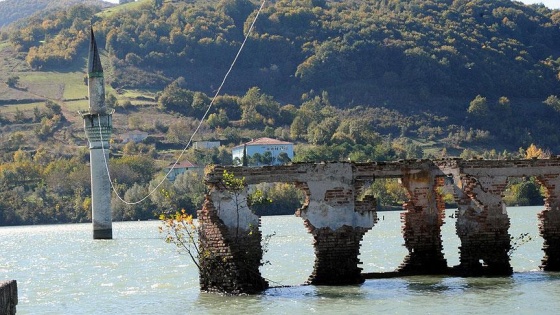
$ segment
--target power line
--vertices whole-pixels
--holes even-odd
[[[178,164],[184,154],[192,142],[193,138],[199,130],[203,122],[209,113],[216,99],[220,92],[239,57],[252,30],[265,4],[266,0],[263,0],[237,53],[235,57],[210,103],[208,107],[186,145],[182,150],[179,156],[166,174],[156,187],[150,191],[149,191],[147,195],[137,201],[131,202],[125,200],[120,196],[111,179],[107,158],[105,152],[101,130],[100,116],[98,115],[99,132],[101,141],[101,145],[103,152],[104,161],[107,174],[113,191],[120,201],[128,205],[133,205],[141,203],[152,195],[161,186],[177,164]]]

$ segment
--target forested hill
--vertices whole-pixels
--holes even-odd
[[[111,6],[110,3],[99,0],[55,0],[57,1],[49,0],[4,0],[0,2],[0,28],[19,20],[28,17],[44,10],[54,10],[62,8],[66,8],[78,4],[84,4],[99,5],[105,7]]]
[[[228,85],[228,90],[242,92],[255,85],[280,99],[297,99],[303,92],[311,90],[328,90],[331,96],[343,101],[368,102],[393,95],[408,95],[428,99],[433,96],[471,97],[475,95],[543,98],[560,92],[560,10],[552,11],[543,6],[528,6],[508,0],[483,1],[479,0],[409,0],[328,1],[322,0],[280,0],[269,4],[261,14],[251,39],[237,67],[235,81]],[[111,83],[114,87],[163,88],[177,77],[184,77],[188,88],[211,92],[229,65],[255,12],[258,4],[248,0],[225,0],[214,2],[143,0],[141,4],[128,4],[128,9],[98,14],[93,23],[102,46],[109,51],[114,72]],[[73,28],[87,28],[91,16],[70,16],[58,13],[33,20],[31,24],[10,34],[12,43],[28,54],[27,60],[36,69],[56,68],[62,63],[50,53],[64,55],[64,62],[84,57],[81,50],[69,51],[73,41],[84,41]],[[75,19],[85,19],[88,23],[77,23]]]
[[[221,147],[208,150],[189,148],[184,157],[195,164],[232,164],[231,148],[257,137],[271,137],[295,143],[294,162],[351,161],[356,162],[448,157],[503,159],[544,158],[560,153],[560,12],[507,0],[267,0],[242,54],[205,120],[199,124],[244,38],[261,0],[143,0],[106,8],[82,4],[38,14],[0,29],[0,225],[87,221],[91,204],[87,166],[87,144],[78,110],[87,108],[87,88],[84,84],[90,25],[93,25],[105,72],[107,105],[115,109],[110,168],[115,187],[128,200],[139,200],[163,174],[159,173],[190,140],[220,140]],[[201,179],[185,176],[150,196],[149,202],[131,206],[113,200],[115,219],[147,219],[170,209],[200,209],[204,188]],[[374,181],[372,193],[382,205],[399,205],[408,199],[396,181]],[[505,191],[510,197],[508,204],[532,204],[542,201],[536,181],[521,181]],[[269,191],[280,206],[299,199],[296,187],[271,187]],[[124,135],[136,129],[151,135],[142,143],[124,142]],[[268,163],[268,156],[252,155],[251,163]],[[11,2],[15,7],[24,0]]]

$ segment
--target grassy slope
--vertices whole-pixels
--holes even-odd
[[[18,57],[7,42],[0,42],[0,67],[3,71],[0,72],[0,105],[0,113],[5,112],[11,112],[15,109],[14,103],[21,109],[37,106],[37,100],[42,100],[49,99],[58,103],[66,109],[70,111],[76,111],[82,109],[86,109],[88,105],[87,97],[88,93],[87,85],[84,84],[85,70],[87,61],[85,59],[80,62],[70,66],[64,71],[33,71],[26,65],[24,60]],[[5,83],[10,76],[17,76],[20,78],[18,88],[10,88]],[[142,96],[141,92],[136,92],[130,96],[137,98]],[[150,92],[146,97],[153,98],[153,96]],[[115,92],[108,86],[107,89],[111,92]],[[22,100],[31,100],[22,104]]]
[[[112,15],[123,11],[135,9],[139,8],[143,3],[150,1],[151,0],[137,0],[137,1],[125,4],[120,5],[106,9],[96,15],[102,18],[106,18],[111,16]]]
[[[78,111],[88,109],[88,90],[84,82],[85,71],[87,60],[82,60],[68,67],[62,71],[34,71],[28,67],[23,58],[13,51],[8,42],[0,42],[0,94],[0,114],[10,118],[17,110],[24,112],[30,118],[35,107],[44,109],[44,100],[49,99],[61,105],[65,117],[69,122],[66,128],[70,129],[77,140],[73,146],[86,144],[83,132],[83,121]],[[167,123],[174,121],[173,117],[148,108],[143,108],[140,112],[127,114],[115,113],[113,118],[115,128],[113,138],[117,138],[120,134],[128,131],[128,120],[130,115],[140,116],[146,125],[152,125],[154,119]],[[134,105],[154,104],[154,93],[149,91],[123,91],[119,94],[106,84],[107,91],[118,96],[119,101],[129,100]],[[34,142],[33,129],[36,124],[27,124],[18,131],[28,134],[24,140],[30,150],[39,144]],[[20,78],[18,88],[10,88],[5,83],[10,76],[16,76]],[[106,57],[103,53],[102,58],[103,63]],[[12,127],[11,131],[16,131]]]

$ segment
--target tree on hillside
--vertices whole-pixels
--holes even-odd
[[[208,116],[207,121],[208,125],[212,128],[218,128],[216,127],[222,128],[226,128],[229,123],[229,119],[225,110],[224,109],[220,109],[217,113],[213,113]]]
[[[258,126],[263,124],[268,125],[273,125],[280,109],[280,104],[274,100],[271,96],[262,93],[258,87],[251,87],[241,100],[240,105],[242,112],[241,117],[242,123],[246,126]]]
[[[519,206],[542,205],[544,196],[541,193],[539,185],[534,178],[530,178],[527,180],[520,180],[519,182],[515,181],[509,184],[504,195],[504,202],[509,206]]]
[[[165,1],[161,0],[152,0],[152,5],[154,9],[158,9],[163,6],[163,2]]]
[[[558,112],[560,112],[560,98],[559,98],[555,95],[551,95],[543,102],[547,105],[551,107]]]
[[[20,77],[16,75],[12,76],[11,76],[6,80],[6,84],[10,87],[13,88],[17,87],[19,83]]]
[[[217,6],[218,10],[222,11],[226,15],[231,17],[234,21],[235,26],[242,30],[244,22],[252,11],[256,8],[255,4],[248,0],[221,0]]]
[[[188,116],[192,111],[192,105],[194,97],[194,92],[183,88],[180,85],[180,79],[177,79],[166,87],[161,94],[158,99],[158,104],[160,108],[181,113]]]
[[[509,115],[512,113],[511,104],[511,103],[508,97],[503,96],[498,99],[498,107],[500,115]]]
[[[467,112],[475,116],[482,117],[486,116],[488,114],[489,110],[486,98],[480,95],[477,95],[470,103]]]

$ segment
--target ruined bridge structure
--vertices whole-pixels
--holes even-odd
[[[539,231],[544,240],[542,269],[548,271],[560,271],[560,158],[523,160],[470,160],[454,159],[359,163],[338,162],[326,163],[300,163],[282,166],[247,167],[213,166],[207,169],[205,179],[208,190],[202,209],[198,211],[201,273],[200,282],[201,290],[237,293],[256,293],[268,288],[268,284],[259,272],[262,256],[260,220],[247,205],[248,188],[233,192],[223,184],[224,169],[238,177],[244,177],[246,185],[276,182],[292,183],[306,194],[305,203],[295,213],[303,219],[306,229],[312,234],[315,257],[314,268],[307,283],[320,285],[362,284],[364,278],[358,257],[362,238],[377,223],[376,202],[373,196],[364,196],[362,192],[378,178],[399,178],[410,199],[403,205],[404,211],[401,215],[404,244],[409,252],[397,270],[397,274],[409,275],[420,274],[447,274],[451,272],[465,276],[490,275],[509,275],[513,272],[509,261],[510,237],[508,230],[510,223],[502,197],[510,178],[534,176],[546,191],[544,210],[539,213]],[[460,264],[450,269],[444,256],[441,235],[445,206],[439,188],[451,189],[458,204],[456,230],[460,240]]]

